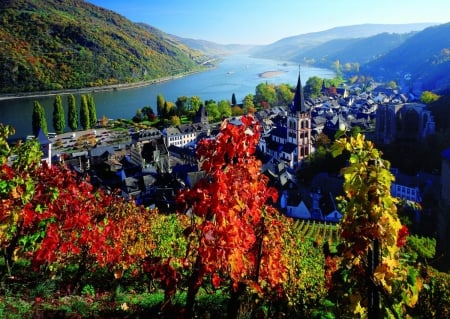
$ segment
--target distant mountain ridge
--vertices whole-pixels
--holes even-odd
[[[156,34],[169,41],[172,41],[179,44],[183,44],[193,50],[197,50],[202,52],[207,55],[212,56],[217,56],[236,53],[241,52],[245,52],[254,47],[253,45],[230,44],[225,45],[216,43],[211,41],[204,40],[179,37],[179,36],[166,33],[163,31],[145,23],[137,23],[138,25],[151,32]]]
[[[252,56],[284,60],[326,68],[335,68],[339,63],[339,68],[346,76],[361,75],[373,77],[380,81],[388,81],[393,80],[402,85],[405,90],[410,90],[420,94],[422,90],[445,91],[450,91],[450,23],[444,24],[423,23],[419,24],[393,25],[360,25],[334,28],[329,30],[301,35],[282,39],[270,45],[251,50]]]
[[[281,39],[271,44],[257,48],[251,52],[253,56],[258,57],[269,58],[293,61],[293,57],[303,54],[303,53],[329,41],[340,39],[346,39],[365,38],[377,35],[383,33],[399,33],[399,34],[422,30],[430,26],[436,25],[436,23],[416,23],[414,24],[366,24],[346,26],[337,27],[322,31],[302,34]]]
[[[450,87],[450,23],[446,23],[441,25],[430,27],[409,37],[403,44],[392,50],[376,60],[366,64],[361,67],[361,72],[388,79],[394,79],[405,82],[413,82],[417,90],[449,91]]]
[[[0,5],[0,37],[1,41],[0,52],[0,93],[36,91],[87,87],[150,80],[202,69],[202,61],[204,54],[174,40],[168,39],[141,27],[122,16],[111,11],[96,6],[82,0],[1,0]]]

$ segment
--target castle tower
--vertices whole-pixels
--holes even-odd
[[[296,145],[296,167],[299,167],[301,162],[312,152],[311,131],[311,116],[310,111],[306,110],[300,75],[300,70],[294,98],[288,109],[287,124],[287,142]]]

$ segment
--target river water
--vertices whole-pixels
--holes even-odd
[[[131,118],[136,114],[136,110],[145,106],[151,106],[156,113],[156,98],[158,94],[162,94],[165,100],[175,102],[178,96],[199,96],[203,101],[211,99],[216,101],[225,100],[231,100],[233,92],[235,94],[237,102],[241,102],[247,94],[254,94],[256,86],[263,82],[278,84],[285,83],[295,86],[297,82],[299,67],[296,63],[249,57],[245,55],[231,55],[223,58],[222,62],[214,69],[161,83],[135,88],[113,91],[93,92],[97,113],[99,119],[104,115],[109,118]],[[15,139],[24,137],[32,132],[31,118],[34,100],[38,100],[45,109],[49,132],[53,131],[52,122],[52,117],[54,96],[44,96],[40,97],[0,100],[0,123],[12,125],[17,133],[11,138]],[[305,84],[309,77],[316,76],[323,78],[331,78],[335,76],[332,70],[301,66],[301,82]],[[266,78],[261,78],[260,74],[269,71],[282,71],[277,73],[278,75]],[[67,115],[67,98],[63,96],[64,107]],[[78,108],[80,103],[80,96],[76,94]]]

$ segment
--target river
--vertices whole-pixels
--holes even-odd
[[[104,115],[110,118],[131,118],[136,114],[136,110],[145,106],[150,106],[156,111],[156,96],[161,93],[167,101],[175,102],[178,96],[199,96],[203,101],[211,99],[217,101],[231,99],[234,92],[237,102],[241,102],[247,94],[254,94],[256,86],[260,83],[265,82],[277,84],[285,83],[296,86],[300,66],[296,63],[249,57],[245,55],[232,55],[223,58],[223,60],[216,68],[184,77],[164,82],[141,87],[112,91],[93,92],[98,119]],[[31,119],[34,100],[38,100],[45,109],[49,131],[53,131],[52,122],[52,117],[54,96],[39,96],[41,97],[8,99],[0,100],[0,123],[12,125],[17,132],[11,139],[22,138],[32,133]],[[323,78],[334,78],[334,72],[326,69],[307,67],[301,66],[301,77],[303,85],[311,75]],[[63,103],[67,115],[67,98],[63,95]],[[78,107],[80,103],[80,95],[75,95]],[[268,77],[260,77],[265,71]]]

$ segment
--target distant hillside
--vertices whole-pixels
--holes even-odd
[[[245,52],[254,47],[249,45],[232,44],[224,45],[209,41],[198,39],[185,38],[163,32],[163,31],[156,28],[145,23],[137,23],[142,27],[148,30],[153,33],[157,34],[168,41],[172,41],[179,44],[183,44],[191,49],[197,50],[209,56],[217,56]]]
[[[178,41],[187,45],[192,48],[200,51],[208,55],[223,55],[241,53],[246,53],[250,50],[256,46],[251,45],[231,44],[226,45],[204,40],[185,38],[179,37],[175,37]]]
[[[361,73],[370,74],[385,79],[392,79],[405,82],[413,82],[418,90],[442,90],[450,87],[450,23],[430,27],[416,34],[408,39],[401,45],[388,53],[379,59],[361,67]]]
[[[201,69],[202,53],[193,50],[173,39],[169,39],[139,26],[112,11],[103,9],[81,0],[1,0],[0,5],[0,92],[18,92],[42,90],[74,88],[133,82],[158,78]]]
[[[328,41],[292,58],[293,61],[302,62],[322,67],[329,68],[336,61],[340,61],[341,66],[347,63],[356,63],[359,65],[375,60],[379,58],[400,45],[414,33],[402,34],[395,34],[383,33],[377,35],[365,38],[343,39],[339,39]]]
[[[419,23],[417,24],[367,24],[348,26],[338,27],[323,31],[298,35],[282,39],[272,44],[252,50],[252,55],[257,57],[270,58],[284,60],[295,61],[295,57],[302,56],[308,51],[326,42],[339,39],[347,39],[364,38],[383,33],[408,33],[414,31],[419,31],[436,24],[434,23]]]

